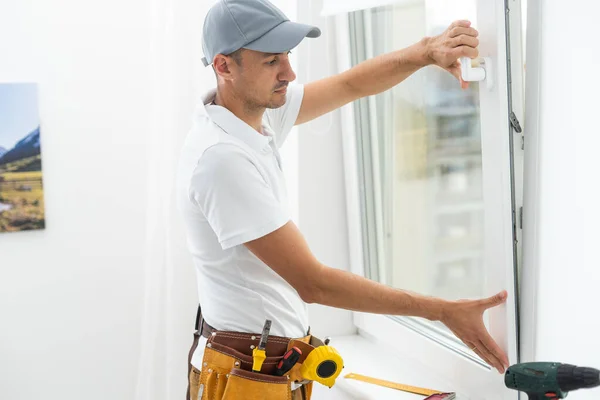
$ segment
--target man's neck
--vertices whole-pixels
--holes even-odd
[[[262,134],[262,120],[265,109],[263,108],[253,108],[242,102],[233,96],[230,97],[223,95],[218,89],[213,104],[226,108],[240,119],[257,131],[258,133]]]

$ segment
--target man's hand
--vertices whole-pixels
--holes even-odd
[[[445,32],[438,36],[425,38],[411,46],[369,59],[340,74],[306,84],[304,88],[304,95],[300,111],[295,124],[305,123],[355,100],[380,93],[399,84],[419,69],[428,65],[435,64],[448,71],[459,80],[463,89],[468,88],[468,83],[462,81],[461,76],[459,58],[464,56],[474,58],[478,55],[477,47],[479,43],[477,30],[471,27],[470,21],[455,21]]]
[[[441,35],[429,38],[427,45],[427,54],[432,63],[448,71],[458,79],[463,89],[468,88],[468,82],[464,82],[461,77],[460,62],[457,60],[461,57],[477,58],[478,54],[477,46],[479,45],[478,35],[478,31],[471,27],[471,21],[460,20],[452,23]]]
[[[441,321],[460,339],[472,350],[485,361],[497,369],[500,373],[504,373],[505,368],[509,368],[509,362],[506,355],[497,344],[487,331],[483,321],[483,314],[485,310],[503,304],[507,298],[507,292],[503,291],[495,296],[481,300],[461,300],[447,303]]]

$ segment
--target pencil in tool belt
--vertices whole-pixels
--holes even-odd
[[[260,372],[263,364],[266,358],[266,348],[268,337],[270,332],[271,324],[271,320],[266,320],[259,343],[258,347],[253,350],[253,372]]]

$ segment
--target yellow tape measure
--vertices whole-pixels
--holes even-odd
[[[335,381],[340,374],[343,367],[343,359],[336,349],[327,345],[320,346],[311,351],[303,363],[300,371],[303,378],[318,382],[330,388],[334,385]]]
[[[353,373],[350,373],[344,376],[347,379],[352,379],[369,383],[402,391],[426,396],[430,396],[436,394],[440,394],[444,392],[439,391],[416,387],[383,380],[362,375]]]

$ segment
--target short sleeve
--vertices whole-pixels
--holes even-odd
[[[190,199],[200,208],[211,227],[215,233],[222,248],[227,249],[261,237],[278,229],[290,220],[285,207],[276,199],[272,189],[268,184],[251,158],[243,149],[231,144],[217,144],[206,150],[200,159],[193,173],[190,185]]]
[[[299,114],[304,94],[304,85],[289,84],[286,96],[286,103],[281,107],[274,109],[267,109],[265,112],[265,117],[269,125],[275,133],[277,147],[281,147],[292,129],[293,128]]]

